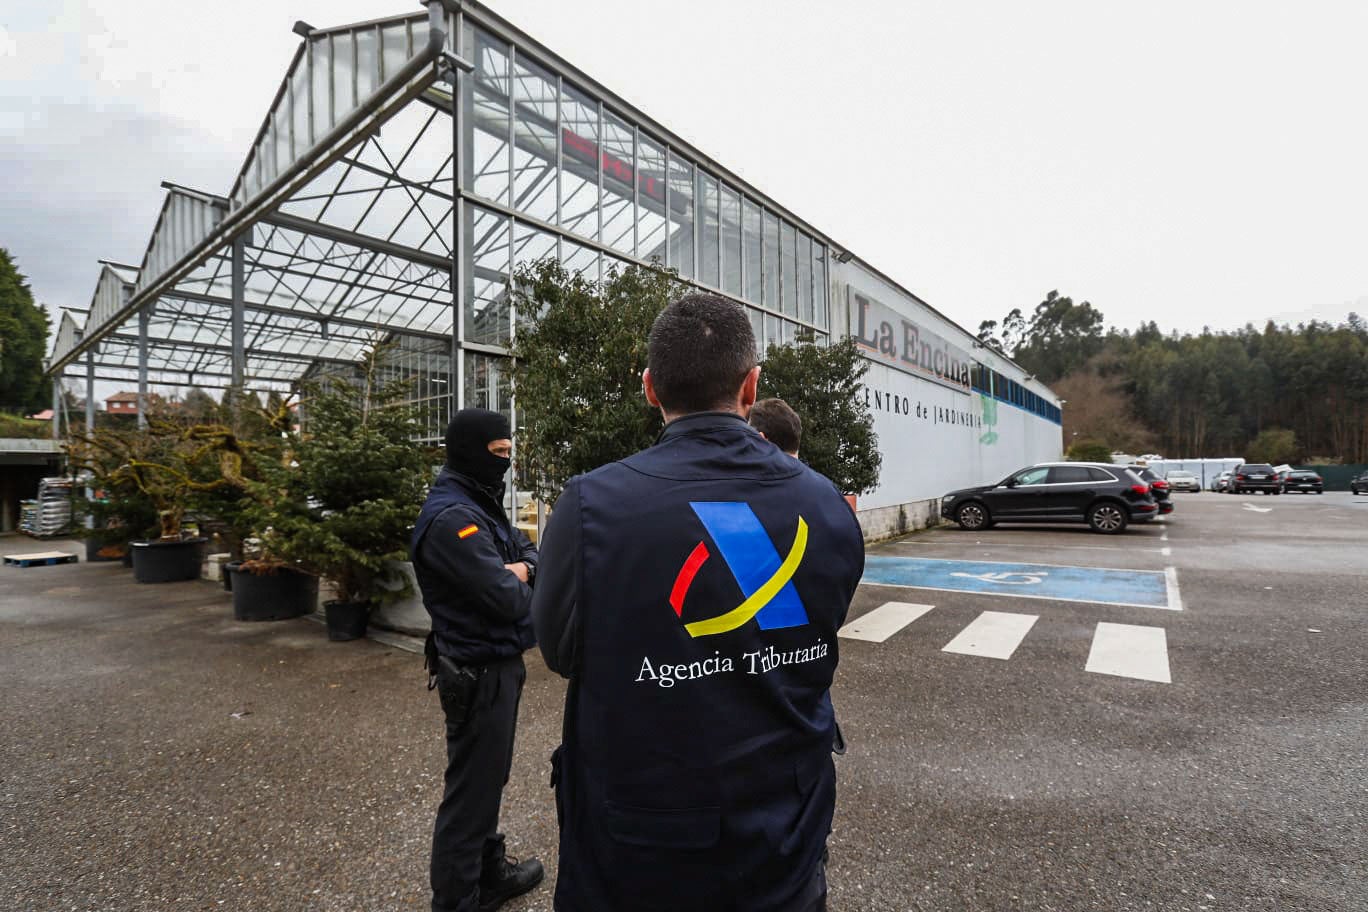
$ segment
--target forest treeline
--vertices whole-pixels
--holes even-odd
[[[1159,453],[1171,458],[1230,457],[1277,461],[1368,463],[1368,322],[1352,312],[1340,325],[1314,321],[1293,327],[1271,323],[1228,331],[1194,334],[1164,333],[1152,320],[1133,331],[1104,327],[1103,314],[1092,305],[1052,292],[1028,315],[1016,308],[1001,321],[982,322],[978,338],[1010,357],[1068,401],[1063,409],[1065,445],[1087,438],[1129,453]]]

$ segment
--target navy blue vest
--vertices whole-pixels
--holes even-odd
[[[462,476],[444,468],[434,483],[421,510],[412,536],[410,552],[424,603],[432,619],[432,627],[438,651],[462,663],[479,664],[519,655],[534,644],[530,615],[515,623],[502,623],[490,619],[473,604],[469,593],[455,590],[426,568],[420,558],[419,547],[434,522],[451,508],[458,508],[464,521],[470,521],[489,531],[504,562],[509,563],[522,559],[506,515],[500,505]],[[493,573],[504,573],[502,566],[488,568]]]
[[[829,691],[838,662],[837,637],[863,569],[863,538],[852,511],[830,481],[778,450],[735,416],[707,412],[671,422],[655,447],[576,479],[581,509],[581,659],[567,699],[565,745],[558,758],[562,833],[556,907],[561,912],[777,912],[788,909],[817,872],[834,811],[833,714]]]

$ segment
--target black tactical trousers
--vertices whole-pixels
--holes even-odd
[[[518,706],[527,671],[520,656],[474,669],[478,676],[474,680],[442,663],[437,671],[437,688],[446,720],[447,764],[443,799],[439,807],[434,830],[430,877],[433,895],[432,912],[477,912],[484,845],[496,835],[503,787],[509,779]]]

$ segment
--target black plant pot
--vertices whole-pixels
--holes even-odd
[[[370,602],[353,602],[327,601],[325,607],[326,624],[329,640],[336,641],[347,641],[365,637],[371,608]]]
[[[259,621],[280,620],[298,617],[313,611],[317,602],[318,581],[316,577],[293,570],[283,568],[272,573],[260,574],[242,570],[240,564],[234,563],[226,566],[232,578],[231,587],[235,619],[243,621]]]
[[[198,579],[201,573],[202,549],[207,540],[202,538],[177,541],[151,541],[131,542],[131,549],[135,579],[139,583],[156,583]]]

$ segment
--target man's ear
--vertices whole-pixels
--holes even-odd
[[[751,408],[756,403],[758,392],[758,383],[762,369],[757,365],[748,372],[740,390],[739,401],[740,410],[743,415],[748,415]]]
[[[660,402],[655,392],[653,380],[648,367],[642,374],[643,390],[648,404],[655,408],[661,408]]]

